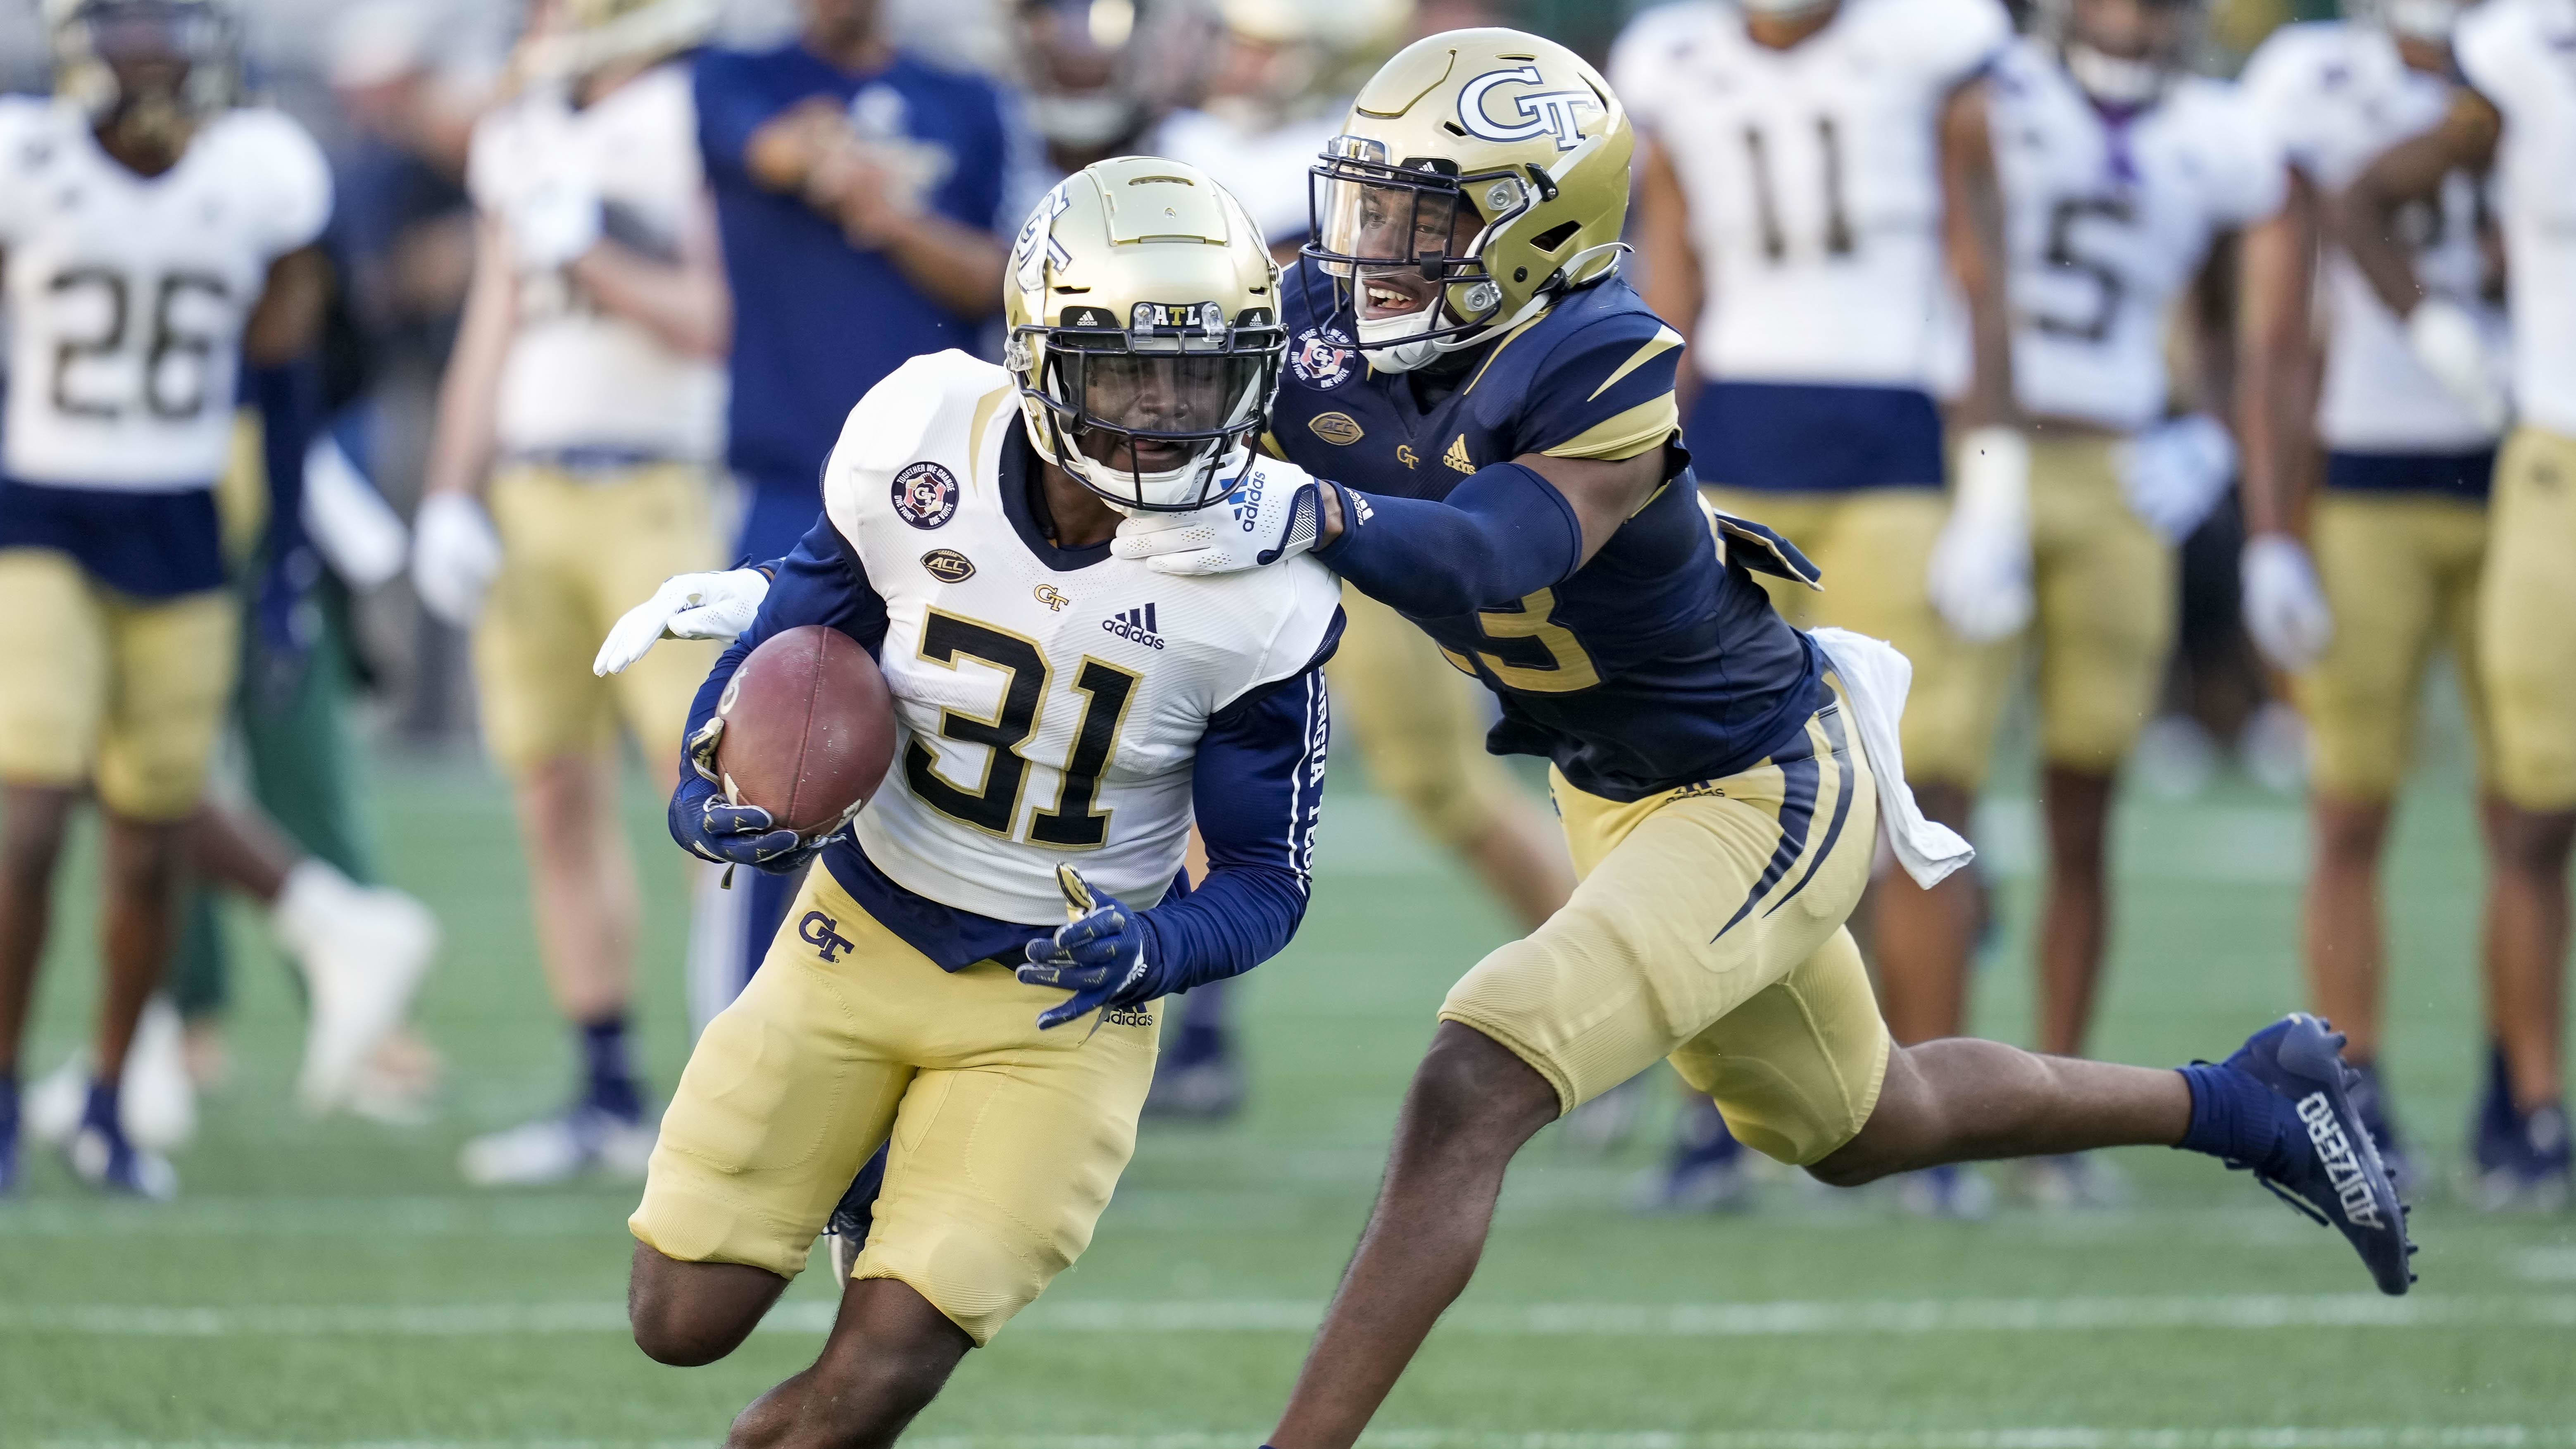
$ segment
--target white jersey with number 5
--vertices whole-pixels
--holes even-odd
[[[2576,0],[2491,0],[2462,18],[2453,45],[2467,81],[2496,106],[2505,120],[2498,161],[2513,331],[2514,391],[2522,418],[2561,436],[2576,437]]]
[[[1718,0],[1697,0],[1648,11],[1632,24],[1613,52],[1610,80],[1639,125],[1667,153],[1688,204],[1692,237],[1707,289],[1691,355],[1708,378],[1931,388],[1941,381],[1954,342],[1945,322],[1951,291],[1943,260],[1939,117],[1951,94],[1992,60],[2011,35],[2007,12],[1993,0],[1845,0],[1824,28],[1786,51],[1762,47],[1748,36],[1743,10]]]
[[[1333,632],[1340,585],[1313,559],[1206,579],[1170,577],[1101,548],[1070,556],[1048,544],[1025,503],[1032,472],[1014,381],[1005,370],[952,350],[909,361],[856,406],[824,474],[826,514],[855,551],[889,618],[880,659],[900,720],[896,764],[853,828],[869,861],[901,887],[925,898],[999,920],[1036,923],[1062,916],[1055,864],[1074,863],[1095,886],[1142,908],[1159,901],[1181,866],[1192,818],[1192,763],[1211,716],[1258,687],[1307,673]],[[1304,860],[1315,815],[1314,778],[1279,830]],[[1310,682],[1308,738],[1327,725],[1321,687]],[[1262,464],[1273,476],[1302,477],[1292,465]]]
[[[242,331],[275,259],[315,241],[330,217],[331,183],[324,157],[307,132],[280,112],[253,108],[225,112],[203,126],[175,168],[156,178],[141,177],[106,155],[81,109],[41,98],[0,97],[0,252],[6,252],[10,352],[5,469],[20,482],[98,490],[169,491],[210,486],[229,459]]]
[[[2025,411],[2130,433],[2154,424],[2166,411],[2165,317],[2170,304],[2198,273],[2217,236],[2271,216],[2284,201],[2287,169],[2252,109],[2232,85],[2199,77],[2179,78],[2156,103],[2117,120],[2093,104],[2064,68],[2053,46],[2024,40],[1996,67],[1992,119],[2006,209],[2016,393]]]
[[[2457,89],[2450,79],[2407,67],[2389,33],[2376,25],[2319,21],[2283,27],[2257,50],[2244,71],[2243,88],[2283,147],[2289,163],[2326,195],[2341,191],[2384,150],[2438,126]],[[2328,357],[2316,425],[2328,448],[2364,453],[2451,453],[2489,447],[2496,439],[2415,357],[2399,319],[2381,302],[2341,247],[2331,247],[2323,261]],[[2482,299],[2486,263],[2478,234],[2483,203],[2476,178],[2454,172],[2434,203],[2410,206],[2399,222],[2413,252],[2417,276],[2431,292],[2470,308],[2504,346],[2503,312]]]
[[[721,451],[726,391],[725,370],[713,360],[680,354],[634,320],[601,312],[564,269],[519,277],[517,322],[500,389],[496,432],[506,453],[531,453],[584,448],[623,448],[677,460],[712,462]],[[513,212],[552,187],[571,187],[600,200],[605,236],[642,256],[677,262],[688,230],[699,223],[704,186],[689,68],[672,62],[638,75],[588,106],[575,108],[560,89],[533,89],[480,119],[474,133],[467,183],[478,207],[507,224]]]

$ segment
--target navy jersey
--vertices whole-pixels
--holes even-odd
[[[1824,698],[1817,652],[1775,612],[1747,565],[1796,574],[1806,563],[1761,530],[1727,523],[1728,549],[1700,501],[1680,442],[1674,380],[1682,340],[1616,277],[1578,291],[1473,355],[1461,380],[1373,373],[1350,340],[1347,316],[1329,316],[1332,287],[1303,261],[1283,287],[1291,350],[1268,444],[1307,471],[1366,492],[1439,500],[1478,469],[1529,454],[1616,460],[1663,448],[1671,480],[1573,576],[1506,609],[1417,620],[1455,666],[1477,677],[1501,697],[1503,718],[1488,738],[1491,751],[1547,756],[1577,788],[1623,801],[1746,769],[1794,740]]]
[[[966,226],[999,231],[1009,148],[1001,94],[985,79],[945,71],[901,53],[875,74],[850,74],[794,44],[762,53],[708,52],[697,62],[696,93],[702,154],[715,201],[735,311],[728,462],[760,490],[796,493],[786,536],[753,556],[785,552],[820,507],[817,479],[853,404],[912,356],[975,345],[979,319],[960,317],[921,293],[885,256],[851,247],[841,229],[796,197],[764,190],[745,171],[745,149],[760,126],[817,95],[848,106],[854,127],[894,152],[932,210]]]

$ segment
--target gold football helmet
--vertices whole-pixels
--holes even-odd
[[[719,18],[719,0],[554,0],[553,12],[543,31],[530,37],[524,63],[528,74],[545,79],[570,79],[621,63],[654,61],[695,48],[711,37]]]
[[[1595,69],[1562,45],[1511,29],[1487,28],[1446,32],[1414,43],[1384,65],[1357,96],[1347,122],[1311,172],[1312,238],[1304,251],[1335,284],[1338,306],[1353,317],[1358,345],[1378,371],[1410,371],[1536,315],[1554,296],[1610,275],[1618,266],[1635,135],[1622,105]]]
[[[1197,168],[1169,160],[1123,157],[1096,163],[1063,181],[1041,201],[1017,236],[1005,280],[1006,364],[1016,381],[1030,442],[1039,454],[1123,511],[1188,511],[1214,503],[1228,494],[1249,462],[1249,443],[1264,429],[1286,347],[1278,309],[1278,274],[1258,229],[1238,201]]]
[[[117,114],[140,112],[181,131],[239,102],[241,29],[238,13],[227,0],[45,0],[44,13],[53,49],[56,93],[79,104],[99,123]]]

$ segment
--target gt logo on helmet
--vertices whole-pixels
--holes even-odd
[[[1506,84],[1543,85],[1544,77],[1534,64],[1512,69],[1488,72],[1471,79],[1458,93],[1459,121],[1470,134],[1487,141],[1507,143],[1529,140],[1544,134],[1552,136],[1559,151],[1574,149],[1580,142],[1585,113],[1601,114],[1600,101],[1586,89],[1571,89],[1525,93],[1509,97],[1519,121],[1499,123],[1488,111],[1486,97],[1497,88]]]

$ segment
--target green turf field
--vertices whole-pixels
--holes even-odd
[[[2009,1209],[1982,1225],[1909,1221],[1881,1195],[1830,1195],[1783,1179],[1751,1217],[1639,1219],[1621,1206],[1671,1103],[1660,1083],[1647,1136],[1605,1159],[1546,1134],[1516,1169],[1482,1274],[1383,1414],[1374,1443],[1423,1449],[2502,1449],[2576,1442],[2576,1219],[2484,1219],[2435,1196],[2417,1215],[2423,1284],[2408,1300],[2381,1300],[2342,1243],[2205,1160],[2157,1150],[2123,1154],[2136,1205],[2078,1217]],[[382,817],[394,875],[439,906],[452,934],[424,1019],[453,1069],[441,1119],[411,1132],[299,1120],[284,1104],[298,1028],[281,974],[256,950],[243,968],[236,1082],[210,1103],[177,1205],[100,1203],[39,1154],[23,1198],[0,1205],[0,1444],[711,1442],[751,1396],[806,1362],[830,1313],[828,1274],[810,1273],[731,1362],[691,1372],[652,1366],[622,1331],[629,1186],[504,1195],[467,1190],[451,1165],[460,1140],[550,1105],[570,1073],[537,983],[503,802],[482,774],[415,765],[384,772]],[[1446,984],[1500,935],[1476,895],[1346,774],[1328,809],[1316,904],[1300,942],[1247,986],[1254,1106],[1226,1129],[1152,1126],[1088,1257],[989,1350],[973,1355],[914,1432],[916,1442],[1063,1449],[1250,1449],[1271,1422],[1369,1200],[1398,1093]],[[2155,1063],[2222,1054],[2262,1019],[2298,1004],[2290,948],[2304,834],[2293,804],[2227,785],[2190,807],[2138,802],[2122,829],[2123,904],[2100,1052]],[[2436,769],[2409,803],[2397,846],[2395,1077],[2416,1138],[2453,1163],[2476,1060],[2473,931],[2478,870],[2458,774]],[[2029,807],[2005,804],[1987,831],[2012,929],[1979,983],[1979,1023],[1988,1034],[2024,1036]],[[86,895],[66,913],[30,1067],[50,1069],[87,1019]],[[661,893],[648,954],[650,1066],[665,1091],[683,1058],[676,913]],[[636,836],[662,862],[657,810],[638,800]]]

